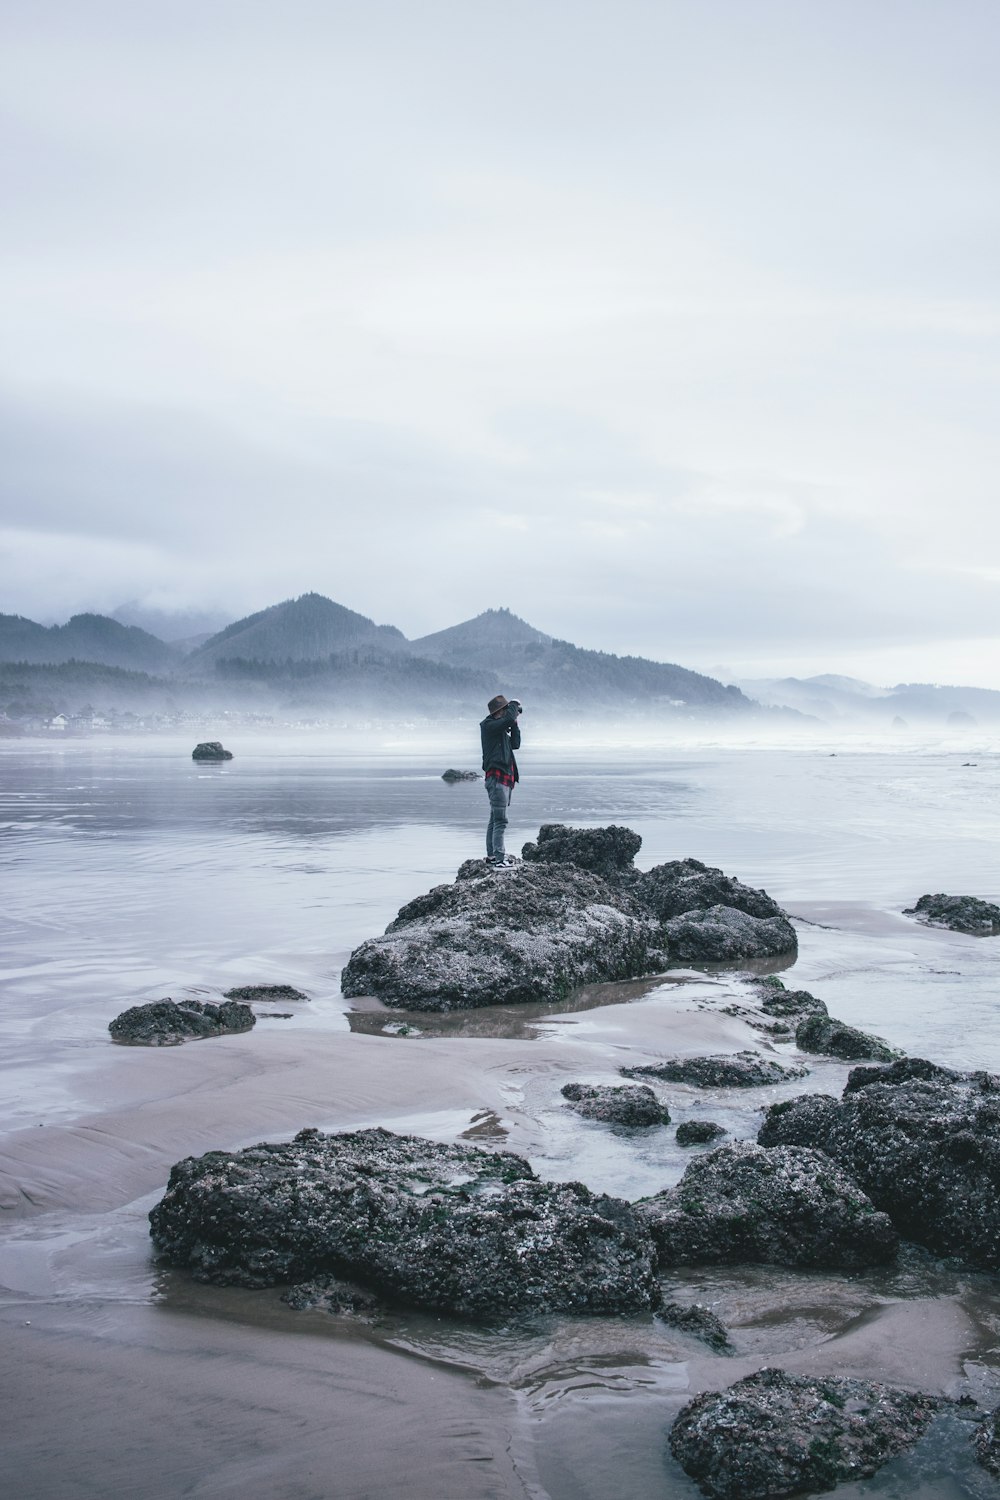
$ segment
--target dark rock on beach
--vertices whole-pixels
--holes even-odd
[[[622,1075],[629,1078],[653,1078],[666,1082],[686,1083],[705,1088],[739,1087],[743,1088],[773,1085],[805,1076],[808,1070],[798,1065],[784,1065],[763,1057],[753,1051],[744,1051],[731,1055],[665,1059],[659,1063],[619,1069]]]
[[[783,910],[765,891],[752,888],[714,868],[690,858],[665,863],[637,876],[636,885],[640,898],[663,922],[696,910],[706,910],[717,907],[728,907],[760,920],[785,916]]]
[[[959,932],[979,936],[1000,935],[1000,906],[973,896],[955,896],[938,893],[922,895],[913,908],[905,909],[903,914],[914,915],[932,925],[940,925]]]
[[[643,1085],[590,1085],[570,1082],[561,1089],[562,1096],[583,1116],[599,1121],[632,1127],[645,1127],[669,1124],[669,1113],[650,1087]]]
[[[661,1265],[753,1262],[795,1267],[831,1267],[853,1269],[886,1263],[896,1255],[898,1238],[885,1214],[876,1212],[870,1200],[845,1173],[819,1151],[788,1147],[769,1151],[750,1142],[736,1142],[692,1160],[677,1186],[637,1204],[635,1208],[653,1232]]]
[[[673,963],[736,963],[751,959],[766,959],[796,953],[797,939],[792,925],[783,914],[764,919],[753,916],[735,907],[716,905],[705,910],[691,911],[666,921],[663,925]]]
[[[840,1481],[869,1478],[888,1460],[914,1444],[925,1431],[940,1403],[933,1397],[901,1391],[875,1382],[835,1377],[812,1379],[765,1367],[721,1392],[698,1395],[682,1410],[672,1426],[669,1443],[673,1455],[711,1500],[759,1500],[833,1489]]]
[[[900,1234],[939,1255],[960,1257],[974,1266],[991,1271],[1000,1270],[1000,1080],[984,1074],[965,1075],[956,1081],[905,1075],[921,1060],[906,1060],[885,1070],[859,1069],[841,1101],[822,1095],[803,1096],[771,1106],[757,1139],[765,1146],[792,1144],[824,1150],[869,1195],[876,1207],[888,1214]]]
[[[448,768],[442,775],[442,779],[448,782],[471,781],[481,779],[481,773],[474,770],[459,770],[452,768]]]
[[[260,1144],[235,1153],[212,1152],[174,1166],[165,1196],[149,1215],[156,1250],[173,1264],[187,1266],[198,1280],[258,1287],[334,1274],[413,1305],[487,1319],[534,1312],[617,1313],[657,1308],[660,1301],[654,1248],[648,1231],[626,1201],[590,1191],[580,1184],[539,1182],[526,1161],[512,1154],[436,1143],[379,1129],[329,1136],[309,1128],[287,1144]]]
[[[760,1007],[768,1016],[800,1018],[809,1015],[827,1016],[828,1012],[825,1003],[806,990],[788,990],[778,976],[770,976],[752,981],[758,994]]]
[[[631,901],[596,875],[570,864],[521,863],[498,873],[477,862],[454,884],[438,886],[404,906],[382,937],[369,939],[354,950],[341,978],[345,996],[374,994],[389,1006],[435,1011],[521,1001],[549,1001],[563,998],[577,985],[657,973],[666,967],[667,956],[658,928],[637,912]]]
[[[694,861],[681,861],[640,875],[631,864],[642,839],[628,828],[574,829],[552,823],[542,827],[536,842],[524,845],[524,860],[498,871],[482,859],[465,861],[453,884],[439,886],[405,904],[382,937],[370,938],[353,952],[341,978],[345,996],[374,994],[390,1005],[423,1010],[444,1010],[522,1001],[559,999],[579,985],[659,973],[672,963],[717,963],[795,955],[796,932],[770,898]],[[696,905],[720,895],[737,904]],[[665,892],[673,893],[667,905],[674,915],[664,920]]]
[[[678,1145],[685,1146],[704,1144],[718,1139],[727,1133],[724,1127],[715,1122],[702,1120],[692,1120],[681,1123],[677,1128],[675,1138]]]
[[[222,746],[220,741],[198,743],[192,753],[192,759],[199,761],[216,762],[227,761],[233,759],[233,754]]]
[[[891,1062],[897,1054],[882,1040],[828,1016],[815,1014],[807,1017],[798,1024],[795,1034],[796,1044],[801,1051],[832,1056],[850,1060],[868,1058],[881,1062]]]
[[[716,1352],[732,1352],[728,1330],[718,1317],[701,1304],[685,1305],[673,1301],[665,1304],[656,1315],[660,1321],[683,1332],[700,1339]]]
[[[181,1002],[166,999],[129,1008],[109,1023],[108,1029],[114,1041],[127,1045],[174,1046],[189,1040],[248,1031],[255,1025],[255,1016],[248,1006],[230,1000],[219,1003],[185,1000]]]
[[[633,868],[634,857],[641,847],[641,837],[629,829],[614,825],[596,829],[576,829],[560,824],[546,824],[540,828],[537,841],[524,844],[521,857],[530,862],[569,864],[591,871],[611,881],[619,881],[623,876],[636,881],[637,875]]]
[[[262,1003],[292,1002],[307,1001],[309,996],[292,986],[285,984],[255,984],[234,987],[224,992],[225,999]]]
[[[887,1066],[859,1067],[851,1070],[843,1092],[845,1096],[873,1083],[900,1084],[915,1080],[926,1081],[959,1082],[963,1077],[962,1073],[920,1058],[900,1058]]]

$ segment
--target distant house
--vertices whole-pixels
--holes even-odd
[[[49,720],[46,727],[51,730],[64,731],[68,728],[69,721],[66,715],[60,713]]]

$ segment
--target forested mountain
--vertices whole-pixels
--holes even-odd
[[[402,632],[391,626],[380,626],[370,619],[313,592],[273,606],[229,625],[191,653],[187,665],[193,673],[216,669],[216,664],[234,660],[265,663],[318,661],[362,645],[371,645],[383,653],[407,646]]]
[[[32,700],[32,664],[70,662],[59,674],[38,667],[35,699],[48,705],[60,690],[72,701],[90,699],[97,684],[131,698],[165,695],[176,704],[214,702],[227,709],[295,714],[361,712],[378,717],[480,712],[496,691],[519,697],[535,711],[609,710],[627,717],[682,719],[708,715],[730,717],[754,712],[756,706],[737,689],[679,666],[583,649],[545,634],[504,608],[487,610],[476,618],[410,642],[393,626],[382,625],[314,592],[275,605],[228,625],[186,656],[143,631],[101,616],[75,616],[66,626],[46,628],[14,616],[0,617],[0,660],[21,664],[0,681],[17,690],[17,703]],[[124,682],[94,675],[96,666],[126,668],[150,674],[151,681]]]
[[[167,672],[177,663],[177,653],[163,641],[139,628],[123,625],[107,616],[85,613],[73,616],[65,625],[45,627],[20,616],[0,614],[0,661],[40,664],[59,664],[73,660],[94,662],[106,666],[146,672]]]

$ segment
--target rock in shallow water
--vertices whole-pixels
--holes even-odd
[[[701,1304],[685,1305],[675,1302],[668,1302],[660,1309],[657,1316],[663,1323],[700,1339],[717,1352],[732,1352],[728,1330],[718,1317]]]
[[[478,870],[450,885],[441,885],[404,906],[382,937],[369,939],[354,950],[341,978],[345,996],[375,994],[389,1006],[432,1011],[524,1001],[554,1001],[583,984],[660,972],[668,959],[657,927],[637,913],[631,902],[594,874],[571,865],[523,863],[501,871]]]
[[[660,1300],[652,1238],[629,1204],[574,1183],[540,1183],[522,1157],[465,1146],[449,1146],[376,1129],[338,1135],[303,1130],[290,1144],[261,1144],[236,1153],[213,1152],[175,1165],[164,1197],[150,1215],[151,1233],[158,1251],[174,1264],[188,1266],[198,1280],[258,1287],[330,1274],[346,1277],[415,1305],[484,1319],[534,1312],[614,1313],[656,1308]]]
[[[898,1238],[885,1214],[876,1212],[869,1198],[827,1157],[818,1151],[792,1148],[766,1150],[748,1141],[719,1148],[691,1161],[678,1185],[635,1206],[654,1234],[661,1265],[753,1262],[789,1266],[853,1269],[886,1263],[896,1255]]]
[[[675,1457],[711,1500],[760,1500],[834,1488],[840,1481],[869,1478],[888,1460],[917,1442],[940,1405],[933,1397],[901,1391],[874,1382],[832,1377],[814,1380],[775,1369],[762,1369],[721,1392],[699,1395],[680,1412],[670,1432],[670,1447]]]
[[[617,827],[583,830],[544,824],[536,843],[525,845],[525,862],[496,871],[483,860],[466,861],[453,884],[439,886],[405,905],[382,937],[371,938],[353,952],[341,978],[344,995],[374,994],[390,1005],[413,1009],[444,1010],[523,1001],[557,1000],[582,984],[657,974],[672,963],[732,962],[795,954],[795,930],[770,898],[694,861],[680,861],[640,875],[630,863],[642,840],[632,830]],[[717,904],[719,893],[742,906]],[[664,918],[665,907],[681,913]]]
[[[192,759],[199,761],[215,762],[226,761],[233,759],[233,753],[225,749],[219,741],[203,742],[197,744],[192,754]]]
[[[561,1088],[562,1096],[583,1116],[604,1122],[634,1127],[644,1127],[669,1124],[670,1118],[668,1110],[659,1100],[652,1089],[643,1085],[604,1086],[570,1083]]]
[[[938,925],[971,935],[984,936],[1000,934],[1000,906],[973,896],[954,896],[941,893],[921,895],[913,908],[905,909],[904,914],[917,916],[932,925]]]
[[[677,1128],[675,1136],[678,1145],[685,1146],[704,1144],[722,1137],[727,1133],[724,1127],[712,1121],[692,1120],[681,1123]]]
[[[876,1078],[858,1078],[840,1102],[824,1095],[806,1095],[771,1106],[757,1139],[763,1146],[798,1145],[825,1151],[869,1195],[876,1207],[888,1214],[899,1233],[939,1255],[959,1256],[981,1269],[1000,1271],[1000,1081],[986,1074],[968,1075],[956,1081],[906,1076],[917,1068],[939,1071],[916,1058],[895,1064],[891,1068],[855,1070]]]
[[[160,1001],[129,1008],[109,1023],[109,1031],[114,1041],[127,1045],[174,1046],[189,1040],[249,1031],[255,1024],[256,1018],[249,1006],[229,1000],[219,1003],[186,1000],[178,1003],[169,998]]]
[[[784,1065],[751,1051],[744,1051],[731,1055],[666,1059],[659,1063],[618,1069],[623,1076],[631,1078],[654,1078],[668,1082],[686,1083],[705,1088],[739,1087],[744,1088],[767,1086],[803,1077],[809,1070],[799,1065]]]
[[[264,983],[250,985],[236,986],[224,992],[225,999],[249,1002],[262,1002],[267,1003],[307,1001],[309,996],[291,985],[281,983],[273,984]]]
[[[795,1034],[796,1045],[803,1051],[850,1060],[868,1058],[881,1062],[890,1062],[898,1055],[881,1039],[852,1027],[831,1017],[814,1014],[807,1017],[798,1024]]]

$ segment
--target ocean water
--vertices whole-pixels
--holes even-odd
[[[739,977],[688,971],[642,985],[597,987],[565,1004],[415,1019],[340,997],[339,971],[355,944],[384,928],[402,904],[481,852],[488,807],[481,782],[445,784],[442,769],[476,764],[474,743],[445,735],[377,746],[313,736],[232,738],[235,760],[215,767],[193,763],[187,741],[147,738],[0,743],[0,857],[3,873],[0,1027],[0,1145],[44,1124],[86,1131],[107,1090],[143,1091],[142,1054],[111,1048],[106,1025],[125,1006],[169,995],[211,998],[235,983],[295,983],[311,1000],[288,1016],[261,1016],[253,1043],[307,1058],[319,1042],[349,1049],[357,1035],[384,1037],[401,1073],[392,1124],[444,1138],[503,1139],[545,1174],[636,1197],[678,1177],[687,1158],[678,1149],[569,1118],[557,1095],[566,1070],[607,1080],[625,1054],[696,1049],[698,1025],[725,1050],[728,1005],[742,994]],[[767,890],[795,917],[801,953],[787,980],[823,996],[832,1014],[883,1036],[894,1046],[956,1066],[1000,1069],[1000,939],[977,939],[920,926],[902,912],[927,890],[1000,898],[1000,743],[986,738],[905,745],[608,744],[569,756],[554,743],[533,746],[527,721],[507,846],[514,851],[545,822],[628,825],[643,836],[638,866],[691,855]],[[504,1335],[477,1332],[434,1319],[400,1316],[369,1336],[402,1355],[461,1369],[513,1391],[523,1419],[525,1493],[566,1500],[618,1490],[639,1497],[697,1493],[663,1453],[664,1416],[685,1400],[701,1356],[650,1320],[566,1322]],[[913,1304],[959,1308],[970,1330],[955,1362],[975,1388],[991,1393],[998,1314],[991,1279],[912,1269],[845,1281],[760,1273],[711,1275],[694,1290],[737,1327],[747,1365],[703,1379],[720,1385],[769,1357],[857,1335],[857,1321]],[[6,1307],[31,1297],[50,1307],[188,1305],[185,1278],[153,1268],[144,1231],[148,1192],[99,1214],[78,1205],[14,1224],[0,1258]],[[471,1115],[464,1102],[405,1095],[439,1045],[450,1047],[463,1070],[504,1039],[521,1048],[490,1108]],[[841,1494],[967,1495],[979,1492],[951,1427],[916,1456]],[[735,1135],[753,1135],[759,1101],[680,1090],[670,1107],[723,1120]],[[272,1297],[202,1289],[195,1302],[199,1320],[282,1317]],[[818,1061],[806,1086],[838,1092],[846,1069]],[[186,1056],[244,1056],[226,1039],[183,1049]],[[376,1105],[349,1123],[380,1123]]]

